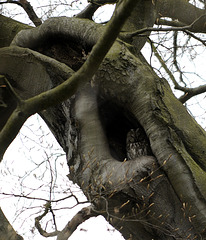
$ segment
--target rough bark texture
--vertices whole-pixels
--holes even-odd
[[[174,96],[166,80],[158,77],[148,64],[139,51],[147,39],[136,37],[125,43],[122,38],[117,40],[108,53],[95,76],[84,88],[79,90],[76,95],[59,105],[41,112],[40,114],[46,122],[63,148],[67,155],[67,160],[70,171],[69,178],[80,186],[90,202],[94,205],[96,212],[103,215],[127,239],[149,240],[154,239],[205,239],[206,213],[205,163],[206,133],[188,113],[184,106]],[[16,47],[0,50],[1,59],[0,74],[7,74],[14,88],[22,98],[27,98],[54,87],[67,78],[68,74],[79,69],[104,28],[88,20],[61,18],[57,18],[48,21],[40,27],[33,30],[24,31],[17,35],[12,44],[33,49],[32,51]],[[179,2],[181,7],[185,7],[189,12],[194,7],[184,1],[177,2],[173,1],[157,1],[157,5],[150,1],[139,1],[135,9],[125,25],[124,30],[131,31],[153,25],[159,13],[165,16],[171,17],[175,16],[173,10],[178,12],[176,8]],[[12,101],[0,109],[5,116],[0,122],[2,128],[15,105]],[[37,83],[33,83],[33,78],[27,78],[28,72],[32,75],[36,71]],[[201,15],[202,11],[195,7],[194,19]],[[191,24],[186,16],[179,19],[186,24]],[[9,92],[4,92],[3,101],[7,103]],[[19,66],[14,68],[15,58],[19,58]],[[30,67],[26,66],[26,71],[22,71],[25,60]],[[50,39],[49,46],[44,44]],[[44,54],[51,58],[45,58]],[[56,58],[59,62],[51,59]]]
[[[201,17],[200,21],[197,22],[193,27],[192,31],[197,32],[204,32],[206,31],[205,20],[206,19],[205,10],[201,9],[198,8],[191,4],[187,1],[183,0],[158,0],[156,4],[157,8],[157,13],[160,14],[160,17],[169,17],[177,20],[187,25],[189,25],[199,18]]]
[[[1,237],[0,235],[1,240],[23,240],[23,238],[15,232],[10,223],[9,223],[1,209],[0,207],[0,229]]]
[[[0,35],[0,47],[2,47],[9,46],[11,42],[14,38],[18,32],[24,29],[28,29],[32,27],[16,21],[12,19],[5,17],[1,15],[0,16],[0,30],[1,28]]]

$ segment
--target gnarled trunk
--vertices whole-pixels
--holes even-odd
[[[45,110],[40,113],[67,154],[67,160],[70,171],[69,178],[80,186],[97,213],[102,214],[127,239],[198,239],[205,238],[206,215],[205,200],[205,163],[206,135],[204,130],[198,125],[172,93],[166,80],[158,77],[139,52],[146,40],[137,38],[126,42],[122,36],[114,44],[106,56],[98,71],[91,81],[71,98],[59,105]],[[90,21],[81,19],[56,18],[48,21],[39,28],[20,33],[13,41],[13,45],[32,48],[36,52],[16,47],[1,50],[0,72],[14,81],[13,87],[22,98],[26,99],[46,90],[53,88],[71,75],[80,68],[104,28]],[[123,28],[140,28],[153,25],[156,18],[156,11],[151,1],[139,1],[133,14]],[[16,57],[23,62],[26,70],[22,72],[22,64],[14,67]],[[141,17],[137,21],[134,15],[141,10]],[[34,68],[39,78],[35,75],[28,76],[28,72],[33,72]],[[43,44],[50,38],[50,46]],[[27,87],[35,80],[35,86]],[[64,63],[60,63],[50,58],[54,58]],[[65,24],[69,27],[64,29]]]

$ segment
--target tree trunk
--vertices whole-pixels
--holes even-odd
[[[0,226],[1,240],[23,240],[23,238],[15,232],[10,223],[9,223],[1,209],[0,207]]]
[[[126,42],[121,35],[111,48],[95,76],[84,88],[79,90],[76,95],[59,105],[41,112],[40,114],[48,125],[67,155],[67,160],[70,171],[69,179],[78,184],[94,207],[95,211],[103,216],[127,239],[149,240],[154,239],[205,239],[206,214],[205,201],[206,194],[205,183],[206,178],[205,171],[206,167],[205,162],[206,138],[205,132],[188,113],[184,106],[174,96],[166,80],[158,77],[141,54],[140,51],[147,38],[136,38]],[[56,18],[46,22],[39,28],[22,32],[13,40],[13,45],[30,48],[40,53],[16,47],[1,50],[0,72],[9,76],[14,82],[13,87],[20,96],[25,99],[56,86],[71,74],[80,68],[104,28],[90,21],[81,19]],[[135,10],[124,26],[124,30],[129,26],[129,31],[153,25],[157,16],[155,6],[149,1],[139,1]],[[15,56],[22,60],[24,64],[19,64],[14,71]],[[31,75],[28,79],[28,72],[35,71],[41,79]],[[141,12],[140,18],[135,22],[134,17],[137,12]],[[27,87],[35,81],[35,87]],[[43,44],[50,38],[50,44]],[[59,63],[51,58],[54,58],[64,63]],[[26,69],[22,74],[22,67]],[[61,39],[58,38],[61,32]]]

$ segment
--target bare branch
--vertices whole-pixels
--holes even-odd
[[[173,22],[172,20],[160,19],[158,18],[155,23],[157,25],[174,26],[172,27],[183,27],[187,25],[185,24],[175,20]]]
[[[50,211],[52,214],[54,220],[54,215],[51,206],[51,202],[47,202],[44,206],[45,208],[44,213],[39,216],[35,218],[35,226],[41,235],[45,237],[50,237],[57,236],[57,240],[66,240],[70,237],[80,224],[87,220],[91,217],[97,216],[99,214],[95,211],[94,211],[92,206],[86,207],[81,210],[67,223],[65,227],[62,231],[58,231],[55,223],[55,227],[57,229],[53,232],[48,233],[48,232],[43,229],[40,223],[40,222]]]
[[[203,93],[206,92],[206,85],[204,85],[194,88],[187,88],[179,86],[175,87],[175,89],[181,90],[185,92],[185,94],[180,97],[179,100],[180,102],[184,103],[191,98],[195,96]]]
[[[152,47],[152,51],[153,50],[155,55],[159,61],[161,65],[164,69],[172,81],[174,85],[174,88],[178,90],[183,91],[185,94],[180,97],[179,100],[180,102],[184,103],[188,100],[194,96],[201,94],[205,92],[206,92],[206,85],[203,85],[195,88],[191,88],[183,87],[180,85],[178,83],[172,73],[168,68],[164,61],[158,52],[156,48],[150,39],[150,43]]]
[[[176,19],[181,22],[187,25],[189,25],[193,22],[200,16],[204,14],[205,14],[205,10],[197,7],[192,4],[188,1],[182,0],[159,0],[155,3],[157,11],[159,15],[159,17],[169,17],[173,19]],[[202,19],[199,23],[194,25],[192,31],[195,32],[204,32],[206,31],[205,24],[205,19]]]
[[[4,82],[5,82],[6,85],[5,86],[9,88],[10,91],[14,97],[18,104],[24,103],[23,102],[23,101],[20,97],[16,92],[6,77],[2,75],[0,75],[0,80]]]
[[[65,227],[58,235],[57,240],[67,240],[77,228],[77,227],[85,221],[92,217],[99,215],[94,211],[92,206],[91,206],[83,208],[81,211],[80,211],[69,221]]]
[[[183,31],[188,35],[200,42],[205,46],[206,46],[206,41],[201,39],[202,38],[197,37],[196,35],[191,32],[187,30]]]
[[[204,14],[202,15],[196,19],[195,20],[195,21],[190,24],[190,25],[178,27],[170,27],[166,28],[158,27],[159,28],[147,27],[143,28],[131,33],[121,33],[122,37],[125,38],[129,38],[129,39],[141,34],[148,32],[155,31],[159,32],[164,31],[181,31],[190,30],[194,27],[193,26],[197,24],[198,22],[199,21],[206,16],[206,14]]]
[[[42,24],[42,22],[35,12],[33,8],[30,3],[26,0],[22,0],[16,1],[6,0],[8,1],[1,2],[0,4],[11,3],[16,4],[22,7],[25,11],[30,19],[34,24],[36,26],[38,26]]]
[[[71,77],[61,84],[55,88],[24,101],[25,102],[21,106],[17,106],[16,110],[12,113],[9,119],[2,130],[0,136],[0,159],[2,159],[5,152],[8,147],[13,140],[28,117],[32,115],[37,112],[41,111],[64,101],[70,97],[75,94],[78,89],[89,81],[95,73],[109,50],[113,44],[127,18],[130,14],[137,1],[129,0],[127,1],[123,1],[119,9],[119,12],[112,18],[104,32],[104,33],[99,39],[97,43],[93,48],[89,56],[86,61],[80,69]]]
[[[41,235],[45,237],[50,237],[57,236],[59,233],[59,231],[57,230],[53,232],[49,233],[44,230],[43,229],[41,226],[40,221],[43,220],[41,219],[47,215],[47,214],[51,209],[51,202],[48,202],[44,205],[45,209],[42,215],[39,216],[35,218],[35,226]]]
[[[177,72],[179,72],[179,77],[181,82],[185,84],[183,85],[186,85],[183,79],[183,73],[180,68],[177,61],[177,52],[178,48],[177,43],[178,32],[176,31],[175,30],[173,37],[173,61],[174,65],[176,68]],[[176,85],[178,85],[177,83]]]
[[[77,197],[73,194],[71,194],[63,198],[61,198],[54,200],[49,200],[45,198],[35,197],[30,196],[21,194],[16,194],[12,193],[14,194],[2,192],[0,194],[7,196],[17,197],[19,198],[23,198],[31,200],[35,200],[48,202],[48,201],[52,203],[55,203],[66,200],[66,199],[73,198],[76,200],[76,204],[74,206],[70,207],[70,209],[75,207],[76,206],[80,204],[84,204],[89,202],[87,201],[79,201]]]
[[[42,22],[35,12],[33,8],[30,3],[26,0],[19,0],[20,3],[22,8],[23,8],[29,17],[32,22],[33,22],[35,26],[38,26],[42,24]]]
[[[151,40],[150,38],[149,41],[149,42],[151,46],[152,50],[154,53],[156,57],[165,71],[167,73],[169,77],[172,81],[174,85],[174,86],[178,86],[178,84],[174,76],[170,70],[168,68],[165,62],[160,55],[157,49],[154,44]]]
[[[84,9],[79,13],[74,17],[80,18],[84,18],[92,20],[92,18],[95,12],[100,6],[92,3],[91,3],[87,5],[85,9]]]
[[[175,20],[173,21],[171,21],[163,19],[157,19],[155,23],[155,24],[159,25],[163,25],[175,27],[184,27],[187,25],[183,23]],[[187,30],[182,31],[189,35],[195,39],[199,41],[205,46],[206,46],[206,41],[205,41],[198,37],[194,34],[191,32]]]

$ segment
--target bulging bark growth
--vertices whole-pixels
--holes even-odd
[[[206,195],[205,182],[206,178],[205,167],[206,133],[194,120],[188,113],[184,106],[176,99],[165,79],[159,78],[143,57],[140,51],[146,40],[146,36],[142,38],[126,39],[124,34],[120,34],[105,58],[95,76],[82,88],[78,90],[74,96],[58,105],[45,110],[40,113],[63,148],[67,155],[67,162],[70,170],[69,179],[78,184],[92,204],[96,214],[101,214],[127,239],[205,239],[206,214],[205,201]],[[63,17],[49,20],[37,28],[20,32],[12,42],[13,48],[4,49],[0,51],[2,61],[0,65],[0,72],[15,82],[12,86],[19,95],[24,99],[53,88],[65,80],[83,65],[105,27],[97,24],[89,20]],[[132,31],[141,28],[154,26],[158,10],[166,14],[165,7],[158,2],[156,6],[153,1],[138,1],[134,11],[124,26],[123,30]],[[27,89],[33,78],[26,76],[21,63],[17,71],[11,70],[13,62],[7,67],[3,63],[12,57],[20,57],[22,62],[31,62],[31,73],[38,67],[38,72],[41,76],[41,87]],[[10,102],[13,107],[1,110],[6,117],[0,121],[2,127],[13,109],[14,102]],[[5,99],[2,93],[3,101],[7,102],[8,92]],[[24,74],[19,78],[20,69]],[[118,3],[116,13],[118,13]]]

